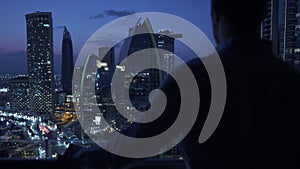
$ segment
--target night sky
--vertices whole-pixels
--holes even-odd
[[[60,1],[56,0],[2,0],[0,3],[0,20],[1,26],[0,37],[0,74],[22,74],[27,73],[26,36],[26,28],[25,15],[37,11],[43,11],[52,12],[54,28],[54,39],[55,69],[56,73],[60,72],[62,36],[63,33],[62,26],[67,26],[71,34],[73,41],[75,59],[83,45],[93,33],[106,24],[116,19],[125,15],[140,12],[161,12],[175,15],[187,20],[195,25],[204,32],[214,44],[211,27],[210,10],[210,0],[124,0],[64,0]]]

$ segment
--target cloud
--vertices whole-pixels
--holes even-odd
[[[126,10],[118,11],[110,9],[111,10],[107,10],[103,12],[108,16],[122,17],[127,15],[134,14],[134,11],[130,11]]]
[[[108,9],[110,10],[105,10],[105,11],[97,15],[89,17],[91,19],[101,19],[106,17],[107,16],[118,17],[122,17],[128,15],[134,14],[135,13],[134,11],[126,10],[118,10]]]
[[[97,19],[104,18],[104,14],[100,13],[102,14],[99,14],[94,16],[88,17],[91,19]]]

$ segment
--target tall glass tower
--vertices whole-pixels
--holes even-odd
[[[297,2],[296,0],[284,0],[286,1],[281,0],[280,3],[281,8],[280,8],[279,12],[280,14],[279,15],[281,16],[279,21],[280,25],[280,31],[281,37],[280,41],[281,47],[280,55],[286,62],[291,64],[294,65],[296,59],[295,56],[296,41],[295,30],[296,23],[297,5],[296,6]]]
[[[51,115],[53,111],[53,96],[54,82],[53,51],[53,33],[52,14],[49,12],[34,12],[26,15],[27,41],[27,54],[28,72],[29,94],[29,101],[30,111],[37,113],[41,115],[46,115],[45,117],[49,117],[48,115]]]
[[[62,46],[62,79],[63,89],[66,93],[67,95],[71,95],[72,93],[72,80],[74,67],[73,54],[73,50],[72,41],[70,33],[67,29],[68,28],[64,27],[63,39]]]
[[[261,36],[263,39],[272,41],[273,47],[273,53],[279,56],[279,15],[279,1],[277,0],[270,0],[267,5],[266,18],[262,23],[261,28]]]
[[[300,57],[300,0],[269,0],[267,11],[267,17],[262,24],[262,38],[273,41],[273,45],[275,53],[284,61],[289,64],[299,69],[300,71],[300,61],[299,63]]]

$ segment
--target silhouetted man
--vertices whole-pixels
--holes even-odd
[[[200,59],[191,60],[188,64],[196,77],[200,90],[201,100],[199,114],[195,125],[188,135],[179,145],[188,167],[194,169],[218,169],[222,168],[239,169],[264,169],[268,168],[293,169],[300,168],[298,161],[299,153],[299,119],[300,107],[298,106],[300,98],[300,76],[294,69],[284,63],[272,53],[271,43],[260,39],[260,24],[265,15],[266,0],[212,0],[211,11],[214,35],[218,45],[217,49],[225,70],[227,81],[227,100],[225,110],[219,126],[213,134],[205,143],[199,144],[198,139],[209,109],[211,96],[211,89],[207,73]],[[180,108],[180,96],[176,82],[169,78],[162,87],[168,99],[168,104],[164,114],[152,124],[155,128],[143,130],[139,137],[155,135],[169,127],[176,118],[176,114],[171,114]],[[93,157],[87,152],[77,156],[79,157]],[[123,161],[131,161],[124,157]],[[123,163],[117,160],[113,163]],[[114,159],[122,159],[118,157]]]
[[[196,142],[206,117],[200,114],[206,112],[205,108],[208,103],[201,103],[202,108],[196,124],[190,134],[182,143],[186,154],[190,164],[191,168],[235,168],[239,169],[252,168],[300,168],[299,163],[296,163],[299,152],[299,145],[298,134],[300,129],[299,124],[299,116],[300,110],[298,106],[300,95],[299,85],[300,87],[299,75],[295,70],[284,63],[276,56],[272,52],[272,46],[270,42],[260,40],[260,23],[264,18],[266,11],[266,0],[251,0],[246,1],[236,0],[212,0],[211,7],[211,13],[213,24],[213,30],[216,41],[218,44],[217,50],[224,66],[227,82],[227,100],[225,110],[221,121],[215,132],[209,140],[203,144]],[[199,60],[194,60],[189,63],[189,64],[195,75],[202,73],[197,73],[201,64]],[[209,87],[203,86],[202,77],[197,76],[198,82],[202,88],[201,92],[205,92]]]

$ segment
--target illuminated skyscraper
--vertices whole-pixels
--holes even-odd
[[[150,93],[153,89],[157,89],[160,85],[162,81],[164,76],[163,71],[156,69],[148,69],[140,72],[136,74],[129,72],[124,78],[125,84],[125,88],[128,88],[129,92],[129,96],[131,100],[134,107],[139,110],[145,110],[148,103],[148,97]],[[151,24],[149,18],[146,18],[143,22],[141,17],[134,26],[129,29],[129,38],[125,39],[124,44],[123,44],[120,52],[119,63],[124,60],[129,56],[135,53],[146,49],[153,48],[159,49],[158,48],[157,40],[155,35]],[[147,53],[143,53],[143,55],[146,55],[147,59],[144,60],[145,63],[150,63],[152,67],[162,67],[161,58],[160,54],[155,51],[152,51]],[[142,63],[136,62],[130,63],[125,66],[136,67],[140,67]],[[152,55],[154,57],[149,57]],[[129,80],[132,78],[132,81]]]
[[[53,98],[54,80],[53,73],[54,75],[53,58],[53,35],[52,14],[49,12],[34,12],[26,15],[27,41],[27,54],[28,72],[29,94],[29,101],[30,111],[39,113],[45,115],[50,115],[53,111]]]
[[[72,93],[72,80],[74,67],[73,54],[73,50],[72,41],[70,33],[67,29],[68,28],[64,27],[63,39],[62,48],[62,78],[63,90],[65,91],[67,95],[71,95]]]
[[[129,36],[123,42],[119,53],[117,70],[121,70],[118,72],[124,72],[122,76],[118,77],[119,81],[124,82],[124,86],[119,86],[120,91],[117,97],[124,100],[114,104],[120,104],[123,109],[121,111],[128,115],[129,119],[122,117],[117,121],[118,128],[122,130],[127,127],[127,124],[134,120],[136,117],[130,113],[131,110],[136,109],[142,111],[149,109],[149,96],[151,92],[159,87],[167,75],[166,71],[158,70],[161,69],[171,71],[174,67],[174,46],[175,38],[181,38],[183,34],[176,34],[168,30],[162,30],[157,33],[155,33],[148,17],[143,22],[141,17],[139,18],[135,25],[129,29]],[[134,62],[127,62],[128,56],[139,53],[143,55],[143,61],[137,60]],[[132,72],[128,71],[131,66],[140,70],[140,72]],[[124,104],[129,98],[132,104],[124,106]],[[142,68],[143,65],[149,65],[149,69]],[[159,50],[146,50],[148,49],[161,49]],[[126,95],[129,90],[129,97]],[[121,66],[123,63],[124,67]],[[123,90],[127,92],[122,92]]]
[[[183,37],[183,35],[179,33],[179,34],[172,32],[169,30],[162,30],[155,34],[155,38],[157,43],[157,46],[158,48],[164,50],[160,54],[161,65],[163,69],[171,72],[174,68],[175,64],[174,62],[175,44],[175,40]],[[164,76],[163,79],[165,78]],[[166,75],[165,73],[164,75]]]
[[[299,1],[295,4],[297,4],[296,19],[295,31],[296,41],[296,46],[294,52],[295,52],[295,56],[294,59],[295,57],[294,63],[299,71],[300,69],[300,1],[298,0]]]
[[[299,0],[269,0],[267,11],[267,17],[262,24],[262,38],[273,41],[274,53],[278,55],[282,60],[291,65],[299,69],[300,69],[299,65],[300,55],[300,5]]]
[[[296,21],[297,7],[297,0],[283,0],[279,1],[279,3],[280,7],[279,8],[279,25],[280,37],[279,41],[280,47],[279,53],[283,60],[292,65],[295,65],[297,60],[295,52],[296,46],[296,29],[295,31],[297,20]]]
[[[110,92],[112,78],[115,71],[115,59],[114,48],[105,47],[101,47],[99,50],[99,55],[104,57],[100,63],[101,68],[98,68],[96,82],[96,92],[99,92],[102,101],[107,100],[109,100],[110,95],[111,91]]]
[[[109,124],[113,127],[117,127],[116,124],[118,117],[117,111],[113,102],[111,94],[111,86],[113,75],[115,71],[116,66],[115,63],[115,55],[114,46],[113,48],[107,47],[103,47],[99,48],[99,56],[103,57],[102,61],[97,64],[100,65],[97,71],[96,79],[96,90],[97,102],[101,104],[98,105],[100,112],[103,113],[103,116]]]
[[[279,55],[279,28],[278,30],[279,23],[278,25],[279,17],[279,1],[277,0],[270,0],[268,3],[266,11],[266,19],[262,22],[261,29],[261,35],[263,39],[272,41],[273,43],[273,50],[274,54]]]
[[[28,77],[26,76],[20,76],[10,80],[9,100],[10,101],[11,109],[14,112],[23,111],[27,111],[29,107],[28,104]]]
[[[144,55],[149,55],[149,61],[148,59],[144,61],[150,63],[155,67],[159,67],[165,70],[171,71],[174,67],[174,43],[176,38],[182,38],[183,34],[176,34],[168,30],[162,30],[155,34],[152,27],[152,26],[148,17],[142,22],[140,17],[135,26],[129,29],[129,38],[126,39],[123,45],[120,53],[119,62],[120,62],[130,55],[136,52],[151,48],[162,49],[157,53],[153,51],[154,53],[149,54],[144,53]],[[155,69],[149,69],[140,72],[133,80],[129,88],[130,93],[133,98],[137,98],[137,100],[148,100],[148,96],[150,92],[154,89],[158,88],[163,81],[167,74],[162,71]],[[133,63],[129,66],[137,66],[141,63]],[[152,54],[156,57],[150,57]]]

